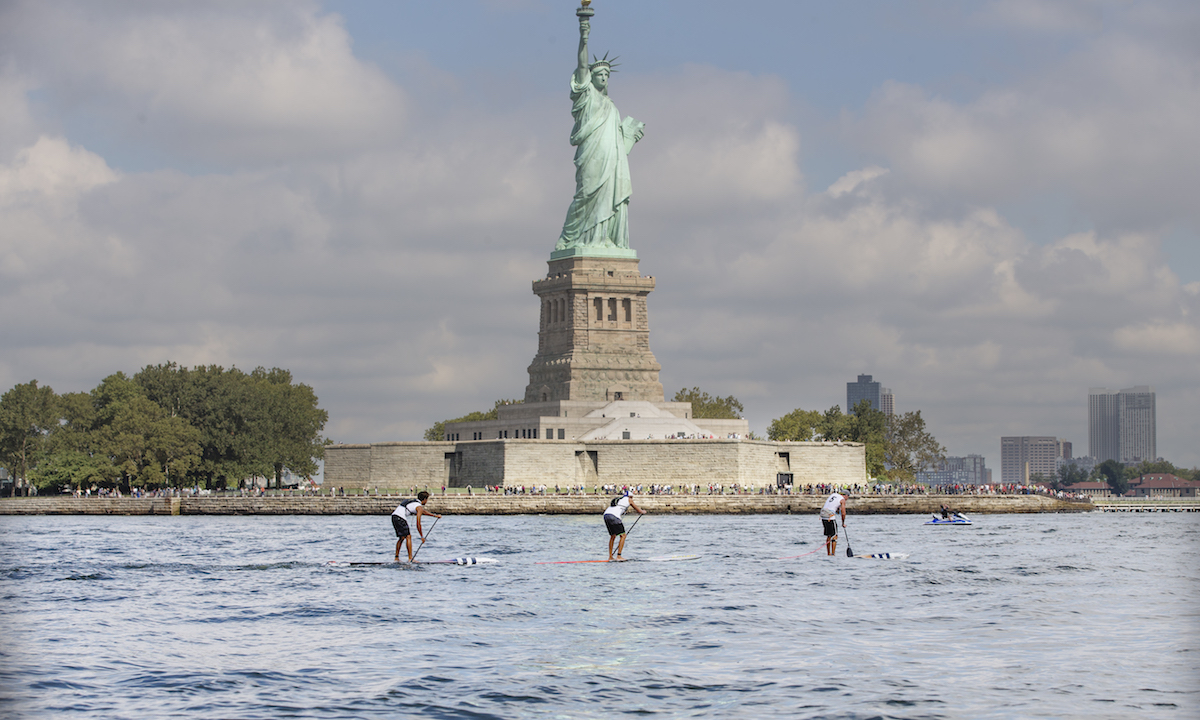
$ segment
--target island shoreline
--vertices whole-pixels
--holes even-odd
[[[360,496],[204,496],[141,498],[73,497],[24,497],[0,499],[0,515],[389,515],[404,495]],[[960,513],[977,514],[1090,512],[1097,509],[1091,502],[1059,499],[1043,495],[862,495],[850,495],[847,507],[850,514],[936,514],[943,504]],[[637,495],[637,504],[649,513],[683,515],[816,514],[824,500],[824,495],[665,495]],[[431,495],[428,507],[438,513],[460,515],[601,514],[611,499],[606,495],[512,495],[482,494]]]

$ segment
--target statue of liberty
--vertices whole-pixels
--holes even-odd
[[[556,250],[575,248],[629,248],[627,213],[631,192],[631,180],[627,157],[634,144],[643,137],[644,124],[628,116],[622,121],[618,110],[608,96],[608,84],[614,63],[606,56],[588,64],[589,17],[595,12],[587,7],[589,0],[584,0],[583,6],[576,11],[580,22],[580,38],[577,67],[571,80],[572,115],[575,122],[569,141],[575,147],[576,187]]]

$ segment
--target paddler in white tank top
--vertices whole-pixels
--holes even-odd
[[[395,560],[399,561],[401,547],[406,543],[410,564],[414,557],[409,519],[414,520],[422,543],[426,542],[422,526],[421,519],[425,514],[438,518],[442,516],[427,510],[424,506],[429,497],[429,492],[423,491],[418,494],[416,500],[404,500],[393,512],[391,517],[397,540],[395,548]]]
[[[605,511],[603,517],[610,535],[609,540],[609,561],[614,560],[613,547],[615,538],[619,535],[620,541],[614,558],[618,561],[623,561],[622,553],[626,538],[626,531],[623,525],[622,516],[626,509],[631,508],[643,516],[646,512],[641,510],[633,501],[630,493],[627,489],[621,497],[613,501]]]
[[[827,554],[831,556],[836,554],[837,534],[836,516],[840,512],[843,527],[846,520],[846,497],[838,492],[834,492],[828,497],[819,513],[822,522],[825,538]]]

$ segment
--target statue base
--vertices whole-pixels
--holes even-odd
[[[550,261],[574,257],[586,257],[607,258],[638,259],[636,250],[625,248],[576,246],[551,252]]]

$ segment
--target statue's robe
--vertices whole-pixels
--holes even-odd
[[[584,246],[629,248],[627,210],[631,192],[631,181],[627,155],[635,140],[633,134],[638,124],[630,118],[623,124],[616,106],[608,97],[593,86],[589,72],[582,83],[576,83],[574,74],[571,80],[572,116],[576,119],[569,142],[577,148],[574,160],[576,167],[576,191],[568,211],[556,249]]]

